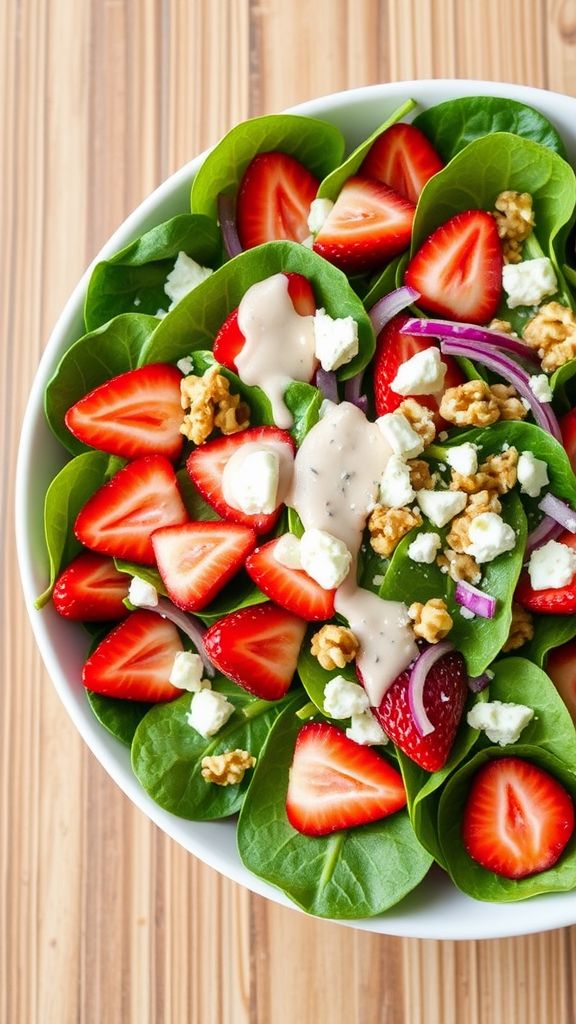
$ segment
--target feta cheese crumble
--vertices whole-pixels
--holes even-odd
[[[365,689],[358,684],[347,680],[342,675],[336,675],[325,685],[323,701],[325,712],[333,719],[346,719],[355,714],[360,714],[369,709],[369,701]]]
[[[467,722],[473,728],[483,731],[490,741],[501,746],[512,744],[517,742],[522,732],[534,716],[534,710],[524,705],[497,701],[483,703],[477,702],[467,715]]]
[[[226,481],[229,504],[249,515],[270,514],[275,511],[278,504],[278,494],[280,463],[277,452],[269,448],[261,448],[249,452],[237,463],[230,462]]]
[[[158,606],[158,593],[156,589],[152,584],[137,576],[132,578],[129,588],[128,598],[132,605],[136,607],[147,608],[153,608]]]
[[[187,715],[187,724],[205,738],[215,735],[226,723],[234,711],[234,705],[222,694],[217,691],[205,688],[194,694],[191,704],[190,711]]]
[[[181,651],[176,654],[169,678],[169,682],[175,687],[192,692],[198,692],[202,689],[211,689],[210,681],[202,678],[204,666],[199,654],[188,651]]]
[[[557,589],[570,584],[576,573],[576,551],[564,544],[551,540],[546,544],[532,552],[528,566],[528,570],[532,587],[535,590]]]
[[[351,720],[351,725],[346,730],[346,736],[360,745],[386,745],[389,741],[388,737],[383,730],[379,723],[371,712],[368,710],[361,713],[352,715]]]
[[[350,316],[343,318],[333,318],[321,308],[315,312],[314,323],[315,353],[324,371],[333,371],[350,362],[358,352],[359,347],[357,322]]]
[[[194,368],[194,364],[192,359],[189,355],[177,361],[177,367],[185,377],[193,373]]]
[[[346,545],[342,541],[323,530],[311,529],[304,532],[300,542],[300,553],[302,569],[324,589],[334,589],[340,586],[348,574],[352,561],[352,556]]]
[[[464,476],[470,476],[476,474],[478,469],[477,446],[470,442],[466,442],[462,444],[448,449],[446,455],[446,460],[449,466],[457,472]]]
[[[274,559],[284,566],[290,569],[302,569],[300,546],[300,540],[294,534],[286,533],[281,536],[276,543],[273,549],[273,555]]]
[[[202,266],[183,251],[180,251],[172,270],[168,275],[163,289],[171,301],[169,311],[173,309],[178,302],[213,273],[213,269]]]
[[[419,507],[424,514],[436,527],[441,528],[447,524],[452,518],[460,513],[465,508],[467,501],[467,495],[461,491],[447,491],[419,490],[416,496]]]
[[[396,412],[387,414],[377,419],[376,423],[392,450],[394,454],[402,456],[406,459],[414,458],[423,451],[424,447],[422,439],[402,413]]]
[[[410,468],[404,460],[398,455],[392,455],[387,462],[380,484],[380,503],[387,507],[400,508],[411,502],[415,496],[415,492],[411,485]]]
[[[549,483],[547,468],[547,464],[542,460],[536,458],[531,451],[522,451],[518,459],[517,468],[517,479],[520,486],[521,493],[527,494],[531,497],[538,497],[543,487]]]
[[[439,534],[431,532],[423,532],[418,535],[408,548],[408,557],[413,561],[418,563],[431,564],[433,563],[442,544]]]
[[[553,395],[550,385],[548,376],[544,373],[530,376],[529,381],[529,385],[532,392],[541,403],[548,403],[552,401]]]
[[[473,620],[476,616],[474,612],[464,606],[460,606],[459,610],[461,617],[467,620]]]
[[[334,207],[334,202],[327,198],[316,198],[311,203],[307,221],[307,225],[312,235],[317,234],[320,230]]]
[[[433,346],[417,353],[400,365],[395,377],[390,386],[395,393],[405,396],[434,394],[442,390],[447,369],[446,365],[442,362],[439,350]]]
[[[504,522],[499,514],[491,512],[482,512],[472,520],[468,530],[470,544],[465,547],[465,553],[473,556],[478,563],[490,562],[503,553],[512,550],[516,543],[516,535],[512,527]]]
[[[502,279],[503,287],[507,294],[507,306],[511,309],[520,306],[538,306],[544,298],[557,292],[558,286],[554,269],[548,256],[529,260],[525,260],[517,264],[510,264],[504,265]]]

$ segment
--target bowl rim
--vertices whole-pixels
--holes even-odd
[[[24,597],[33,632],[45,666],[59,696],[80,735],[99,762],[133,804],[176,842],[231,880],[272,901],[295,910],[300,909],[279,890],[251,874],[229,849],[212,840],[230,834],[231,820],[200,823],[179,818],[156,805],[139,784],[130,767],[129,752],[98,723],[84,699],[85,708],[76,700],[54,645],[48,618],[33,607],[36,594],[35,561],[29,524],[31,514],[29,496],[37,432],[50,432],[43,415],[44,389],[61,356],[78,336],[75,327],[82,315],[85,292],[94,265],[118,251],[145,230],[142,224],[176,193],[188,186],[209,151],[205,150],[166,179],[130,213],[102,247],[76,284],[51,332],[34,377],[24,415],[16,465],[15,500],[16,547]],[[576,924],[576,892],[549,894],[513,904],[490,904],[493,914],[479,913],[485,905],[454,890],[455,897],[447,902],[446,877],[436,894],[434,867],[425,906],[422,910],[421,886],[390,911],[373,918],[330,922],[382,934],[418,938],[473,940],[517,936]],[[488,95],[501,96],[537,106],[548,106],[550,98],[576,115],[576,98],[560,93],[534,87],[475,79],[442,79],[417,79],[377,84],[327,94],[289,108],[283,112],[338,119],[338,115],[359,103],[394,100],[432,90],[457,95]],[[207,824],[210,830],[207,840],[202,837]]]

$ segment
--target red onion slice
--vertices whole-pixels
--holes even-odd
[[[368,404],[368,400],[366,395],[361,393],[364,372],[363,370],[345,382],[345,401],[355,405],[365,413],[367,412]]]
[[[223,239],[224,247],[228,256],[232,258],[240,254],[243,250],[237,231],[234,209],[234,200],[232,196],[220,193],[217,200],[218,219],[221,229]]]
[[[506,334],[492,329],[466,323],[456,323],[445,320],[411,318],[401,329],[401,333],[411,334],[415,336],[430,337],[459,341],[459,340],[486,345],[512,353],[539,366],[540,362],[536,352],[529,348],[525,343]]]
[[[420,293],[407,285],[403,285],[386,295],[375,303],[375,304],[368,312],[376,336],[378,336],[387,323],[396,315],[420,297]]]
[[[547,493],[539,503],[538,507],[548,517],[571,533],[576,535],[576,512],[566,503],[550,493]]]
[[[456,583],[455,595],[455,599],[457,603],[482,618],[491,619],[495,616],[497,601],[492,595],[487,594],[465,581],[460,581]]]
[[[425,649],[415,662],[409,678],[408,690],[409,706],[418,733],[423,737],[432,733],[435,729],[426,712],[423,699],[425,682],[429,671],[438,660],[454,649],[453,644],[449,641],[443,641]]]
[[[541,404],[532,391],[529,384],[530,376],[527,372],[516,364],[513,360],[494,349],[481,348],[477,343],[463,341],[443,340],[440,345],[442,353],[449,355],[465,357],[477,362],[498,374],[514,385],[519,393],[529,404],[535,420],[542,428],[548,432],[558,441],[562,443],[561,433],[557,418],[548,403]]]
[[[183,611],[177,608],[166,598],[159,596],[157,605],[152,607],[147,604],[146,609],[154,612],[174,623],[190,640],[203,662],[207,675],[214,676],[215,670],[208,658],[204,646],[203,639],[204,629],[187,614]]]
[[[486,672],[477,677],[468,677],[468,686],[471,692],[478,693],[484,690],[489,684],[493,677],[493,673]]]
[[[335,372],[331,371],[325,371],[322,367],[318,367],[315,380],[316,386],[322,393],[324,398],[337,404],[339,403],[339,398],[337,384],[337,378]]]
[[[526,546],[525,554],[527,555],[537,548],[552,540],[556,539],[563,531],[563,527],[550,517],[545,515],[541,521],[528,536]]]

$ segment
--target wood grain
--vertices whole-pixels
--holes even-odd
[[[183,852],[133,809],[82,745],[40,665],[19,591],[13,537],[14,463],[26,397],[48,333],[75,280],[110,232],[165,176],[241,119],[335,90],[386,80],[464,76],[522,82],[576,94],[576,5],[570,0],[316,0],[127,0],[5,0],[0,6],[0,217],[1,259],[0,438],[5,467],[0,482],[0,535],[2,542],[0,773],[0,1024],[157,1024],[188,1021],[197,1024],[312,1024],[317,1021],[395,1024],[564,1024],[575,1020],[572,974],[576,928],[517,940],[458,944],[389,939],[311,920],[247,894]]]

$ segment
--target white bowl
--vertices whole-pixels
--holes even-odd
[[[139,785],[131,770],[129,751],[104,730],[90,710],[79,679],[86,650],[86,635],[58,616],[50,604],[41,613],[33,608],[34,597],[46,588],[47,558],[44,546],[42,513],[44,496],[49,483],[67,457],[50,432],[43,415],[43,392],[63,353],[83,332],[83,301],[90,269],[75,288],[51,335],[33,385],[24,421],[17,466],[16,497],[17,548],[24,590],[33,630],[47,669],[68,712],[88,746],[116,783],[144,813],[183,847],[237,883],[286,906],[294,906],[273,887],[250,874],[241,863],[236,850],[234,821],[204,823],[186,821],[159,808]],[[576,924],[576,893],[545,895],[514,904],[492,904],[475,901],[457,891],[446,875],[434,868],[422,885],[391,911],[374,919],[344,922],[360,929],[392,935],[439,939],[477,939],[517,935]],[[576,160],[576,99],[533,88],[480,81],[436,80],[378,85],[335,94],[300,105],[293,111],[330,120],[341,128],[351,146],[361,141],[401,102],[410,96],[425,107],[462,95],[495,95],[523,101],[542,111],[557,127],[567,143],[570,159]],[[189,186],[203,159],[202,154],[173,175],[133,212],[99,253],[97,260],[108,257],[155,224],[188,209]]]

